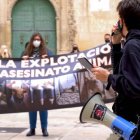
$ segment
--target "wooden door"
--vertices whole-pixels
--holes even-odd
[[[40,32],[45,40],[48,47],[53,53],[56,53],[56,23],[55,19],[56,15],[54,9],[49,1],[50,0],[19,0],[16,4],[13,9],[12,16],[12,53],[13,57],[21,57],[22,52],[24,51],[26,42],[27,42],[31,39],[30,38],[34,32]]]

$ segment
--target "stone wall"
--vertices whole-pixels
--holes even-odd
[[[118,19],[116,11],[116,7],[118,3],[121,0],[50,0],[56,12],[56,17],[57,41],[57,52],[58,54],[63,53],[70,52],[72,43],[77,43],[81,51],[82,50],[90,48],[91,48],[103,43],[104,42],[103,37],[105,33],[110,33],[111,31],[112,26]],[[14,5],[18,0],[0,0],[0,10],[1,8],[0,17],[0,45],[4,44],[8,46],[10,50],[11,48],[11,43],[12,39],[11,32],[11,26],[12,16],[11,18],[12,9]],[[104,6],[99,7],[95,8],[96,4],[100,5],[99,1],[108,1],[108,9],[104,10]]]
[[[80,0],[76,0],[74,4],[75,6],[75,16],[76,20],[77,32],[76,41],[80,48],[83,50],[87,48],[91,48],[103,43],[104,43],[104,34],[107,33],[111,33],[111,29],[113,24],[118,20],[118,16],[116,10],[117,5],[119,1],[120,0],[109,0],[109,8],[108,10],[104,10],[98,9],[94,11],[91,6],[91,4],[95,4],[92,2],[96,1],[100,1],[98,0]],[[107,0],[103,0],[106,1],[107,3]]]

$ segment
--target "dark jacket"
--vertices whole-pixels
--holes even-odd
[[[111,53],[111,57],[113,70],[113,74],[118,74],[120,61],[121,58],[123,53],[123,49],[121,49],[121,44],[114,44],[116,45],[112,45]]]
[[[125,112],[132,111],[139,113],[140,111],[140,30],[131,30],[127,35],[125,44],[124,45],[123,50],[120,49],[122,48],[118,45],[113,46],[112,53],[113,58],[112,62],[113,62],[114,73],[113,75],[109,75],[108,82],[111,83],[113,89],[117,92],[118,92],[118,96],[113,107],[114,112],[118,114],[119,115],[123,114]]]

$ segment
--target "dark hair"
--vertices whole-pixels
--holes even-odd
[[[25,50],[29,44],[29,42],[26,42],[25,46]]]
[[[140,0],[124,0],[120,1],[117,7],[117,10],[119,14],[120,18],[122,18],[124,21],[128,30],[135,29],[140,29]]]
[[[45,40],[44,42],[42,35],[39,33],[34,33],[31,37],[29,42],[28,43],[26,48],[25,51],[24,55],[26,55],[30,56],[32,53],[34,48],[33,43],[34,37],[39,36],[41,41],[41,43],[39,47],[39,50],[40,56],[43,55],[47,54],[47,49],[45,44]]]

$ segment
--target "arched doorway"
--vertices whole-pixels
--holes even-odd
[[[19,0],[15,5],[12,12],[12,53],[13,57],[20,57],[22,52],[24,51],[26,42],[28,42],[30,39],[31,35],[35,32],[40,32],[44,38],[49,49],[55,53],[56,53],[56,19],[55,21],[56,14],[54,9],[50,2],[47,0]]]

